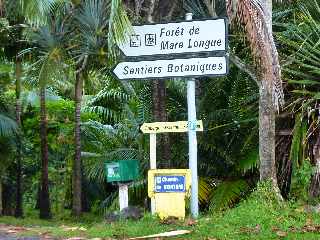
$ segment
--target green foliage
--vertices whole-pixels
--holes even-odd
[[[99,115],[102,120],[103,118],[105,122],[117,122],[123,119],[124,115],[124,108],[125,104],[129,101],[129,96],[122,91],[122,90],[118,88],[114,88],[110,89],[110,87],[106,87],[103,89],[94,96],[90,97],[87,101],[85,106],[83,107],[83,111],[93,112]]]
[[[108,44],[109,58],[113,59],[114,58],[116,54],[114,50],[115,49],[115,45],[116,43],[120,43],[126,40],[127,40],[128,34],[132,32],[131,24],[127,16],[123,5],[121,1],[119,0],[110,0],[110,9],[108,31]]]
[[[232,206],[238,201],[239,201],[240,196],[245,193],[248,189],[248,185],[245,180],[238,179],[240,180],[227,180],[221,183],[213,190],[211,198],[210,209],[212,211],[224,210]]]
[[[297,114],[296,116],[295,125],[293,131],[293,137],[291,145],[290,154],[289,158],[293,163],[293,165],[295,169],[299,168],[299,166],[303,164],[303,158],[305,157],[304,155],[307,130],[307,126],[306,122],[302,119],[301,118],[301,114]]]
[[[207,206],[209,205],[210,201],[210,196],[212,192],[215,187],[215,183],[213,179],[206,178],[200,177],[198,181],[198,194],[199,204],[206,207]]]
[[[248,154],[244,157],[239,160],[238,170],[241,172],[245,173],[244,174],[250,171],[254,171],[258,166],[259,160],[259,153],[257,149],[253,149],[250,153],[249,151]]]
[[[13,120],[5,115],[4,115],[0,113],[0,137],[7,137],[12,136],[16,133],[18,132],[18,128],[14,120]]]
[[[309,197],[308,192],[312,176],[314,174],[314,170],[315,170],[311,163],[309,159],[307,159],[303,161],[301,166],[293,172],[291,187],[290,196],[294,199],[303,201],[307,201]]]
[[[295,22],[290,23],[286,26],[286,30],[278,34],[280,41],[288,46],[289,54],[288,62],[290,63],[285,66],[284,71],[285,72],[290,84],[294,84],[296,90],[309,90],[314,91],[318,81],[317,75],[319,75],[319,63],[320,57],[319,38],[320,22],[318,16],[320,12],[319,3],[315,0],[303,1],[299,3],[296,11],[295,9],[297,18]]]
[[[23,15],[27,20],[30,24],[37,26],[44,25],[48,23],[48,15],[55,11],[57,8],[62,7],[62,5],[72,1],[66,0],[19,0],[21,8]]]
[[[14,155],[15,145],[12,136],[3,137],[5,136],[0,136],[0,159],[1,157],[0,166],[0,181],[3,181],[4,178],[8,176],[7,172],[6,172],[8,168],[12,165],[12,156]]]
[[[279,196],[276,194],[279,194],[275,191],[275,187],[271,180],[267,180],[267,181],[259,181],[256,188],[250,196],[252,200],[259,201],[268,205],[276,207],[279,205]]]
[[[288,103],[285,110],[294,114],[294,120],[292,124],[284,123],[290,128],[293,126],[292,136],[289,159],[292,165],[292,177],[291,196],[296,199],[299,198],[307,200],[307,182],[310,178],[311,164],[314,164],[314,145],[319,136],[318,127],[319,129],[319,113],[318,108],[319,94],[319,64],[320,56],[319,39],[320,21],[319,17],[320,9],[319,1],[314,0],[308,1],[297,1],[290,7],[290,11],[287,9],[282,10],[283,18],[280,18],[276,21],[285,22],[285,24],[281,25],[280,31],[277,36],[283,47],[282,52],[283,56],[286,60],[283,68],[285,77],[288,83],[287,92]]]
[[[5,46],[3,45],[9,44],[10,38],[10,26],[8,20],[5,18],[0,18],[0,41],[1,45],[0,46]]]
[[[220,178],[217,182],[217,186],[211,188],[208,200],[211,211],[222,210],[235,205],[245,194],[250,188],[252,184],[246,181],[247,176],[253,178],[258,166],[258,143],[257,112],[257,88],[254,83],[236,69],[232,67],[230,73],[232,77],[217,79],[206,83],[203,87],[206,90],[202,100],[201,110],[207,126],[204,134],[199,140],[200,147],[202,155],[206,156],[203,163],[200,157],[200,172],[205,176],[211,176],[215,178]]]
[[[83,174],[84,184],[83,189],[93,212],[100,214],[101,210],[117,208],[117,188],[105,182],[104,161],[136,158],[140,160],[143,177],[149,168],[149,149],[148,136],[138,132],[141,123],[153,121],[152,110],[152,81],[120,82],[110,76],[109,64],[114,64],[119,54],[115,45],[125,40],[132,30],[124,6],[120,0],[19,0],[22,9],[13,7],[17,2],[5,0],[6,9],[16,9],[17,13],[0,20],[1,59],[0,69],[0,96],[9,95],[4,101],[6,106],[4,110],[0,109],[0,134],[7,138],[0,137],[0,148],[5,149],[14,148],[13,136],[19,131],[10,117],[14,111],[13,105],[15,90],[12,64],[2,59],[9,51],[11,56],[16,56],[18,45],[24,42],[16,29],[24,29],[29,45],[18,55],[24,57],[26,74],[23,78],[25,86],[22,96],[23,109],[22,128],[24,135],[24,171],[25,202],[30,210],[36,205],[40,178],[39,143],[39,99],[36,92],[39,86],[46,89],[49,153],[49,176],[53,210],[64,214],[64,208],[70,206],[71,193],[72,163],[74,148],[74,85],[76,73],[81,73],[84,81],[81,120]],[[229,76],[222,78],[200,78],[197,85],[198,117],[204,121],[205,131],[199,134],[199,200],[202,208],[211,210],[215,214],[237,204],[257,181],[258,155],[258,87],[254,81],[240,69],[231,64]],[[304,198],[312,168],[307,158],[318,130],[319,70],[319,5],[317,0],[292,2],[292,6],[287,5],[274,15],[279,43],[284,56],[290,55],[283,67],[288,85],[288,106],[285,110],[295,115],[292,144],[289,157],[293,164],[292,195],[302,193],[296,198]],[[267,183],[259,186],[247,202],[248,206],[241,202],[239,210],[228,212],[230,218],[219,218],[228,224],[241,223],[236,214],[244,218],[246,210],[249,216],[247,222],[251,227],[258,207],[266,216],[261,219],[274,222],[276,211],[267,209],[273,190]],[[166,80],[166,109],[169,121],[185,120],[187,116],[186,85],[185,80]],[[196,18],[224,14],[225,1],[183,1],[183,7],[195,13]],[[188,160],[187,149],[187,138],[180,134],[171,134],[170,138],[172,162],[176,168],[186,168]],[[252,57],[242,33],[234,29],[229,40],[231,54],[236,54],[245,63],[252,63]],[[130,204],[143,204],[146,197],[146,181],[142,179],[130,187]],[[232,227],[229,233],[221,228],[218,238],[236,238]],[[124,237],[126,225],[122,222],[118,227]],[[157,224],[155,220],[148,217],[141,222]],[[203,228],[219,229],[215,226],[204,224]],[[25,24],[10,25],[13,19]],[[9,161],[14,159],[11,151],[6,157]],[[8,175],[8,182],[14,182],[14,177]],[[274,238],[273,234],[262,229],[269,236]],[[138,224],[136,230],[145,227]],[[25,17],[18,19],[21,12]],[[248,236],[241,233],[239,238]],[[101,234],[94,229],[96,235]],[[146,233],[154,230],[149,228]]]

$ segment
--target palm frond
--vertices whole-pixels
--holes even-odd
[[[127,40],[128,36],[132,31],[131,24],[127,16],[125,11],[121,0],[111,0],[111,4],[109,21],[108,42],[108,50],[111,58],[114,58],[116,56],[115,49],[115,45],[124,41]]]
[[[3,137],[7,137],[12,136],[18,132],[18,127],[15,121],[5,115],[0,113],[0,136]]]
[[[258,79],[267,80],[269,87],[272,91],[275,109],[279,111],[279,106],[284,106],[284,97],[282,85],[280,65],[279,62],[278,55],[271,29],[267,26],[266,17],[261,0],[243,0],[235,1],[229,0],[227,3],[227,11],[230,19],[234,21],[236,15],[238,18],[240,23],[243,24],[251,49],[259,67],[262,73]]]
[[[222,210],[227,208],[231,206],[236,203],[239,199],[242,193],[246,192],[248,189],[248,185],[246,181],[239,179],[241,180],[233,180],[235,181],[229,180],[225,181],[219,184],[216,188],[212,193],[211,197],[210,210],[213,211]]]
[[[210,201],[210,197],[212,192],[216,185],[215,181],[213,179],[200,177],[198,182],[199,186],[199,192],[198,194],[199,202],[202,206],[206,206],[208,205]]]
[[[238,169],[243,173],[245,173],[256,168],[257,168],[259,160],[259,154],[258,149],[256,149],[248,153],[245,157],[241,158],[238,164]]]
[[[128,102],[130,100],[130,96],[123,92],[123,90],[119,88],[114,88],[107,86],[100,91],[94,96],[89,97],[85,103],[85,106],[83,107],[83,111],[87,111],[94,112],[101,116],[101,117],[107,121],[118,121],[124,117],[124,107]]]
[[[21,7],[25,17],[30,24],[35,26],[39,26],[47,24],[48,16],[49,15],[54,12],[54,10],[63,6],[63,4],[70,2],[72,2],[68,0],[18,0],[20,1],[20,5]]]
[[[315,88],[319,80],[317,76],[320,74],[319,67],[320,69],[320,43],[319,39],[320,35],[320,21],[318,18],[320,11],[319,4],[315,1],[310,1],[310,3],[305,2],[301,4],[299,14],[301,23],[298,24],[294,23],[290,24],[286,31],[279,34],[279,40],[288,47],[290,55],[290,64],[285,65],[284,71],[288,77],[288,81],[290,84],[294,84],[295,90],[307,90],[316,93]]]
[[[184,9],[185,8],[187,12],[189,12],[193,13],[195,17],[208,17],[206,16],[215,17],[220,16],[225,14],[225,1],[223,0],[206,0],[202,1],[196,0],[185,0],[183,1],[184,5]]]
[[[124,160],[137,159],[139,154],[138,150],[131,146],[130,141],[136,138],[136,132],[129,133],[133,131],[126,128],[124,130],[120,125],[113,127],[109,125],[104,125],[98,122],[93,121],[89,121],[82,124],[82,139],[84,142],[85,148],[82,154],[84,161],[84,165],[86,174],[90,180],[94,181],[103,182],[105,179],[105,171],[104,166],[105,162],[119,160]]]
[[[66,27],[59,26],[59,20],[56,20],[56,22],[40,27],[35,31],[31,32],[29,36],[29,40],[35,42],[37,47],[30,49],[37,57],[37,61],[32,64],[28,69],[31,76],[29,82],[32,85],[38,85],[43,87],[50,81],[60,85],[66,80],[65,75],[65,70],[67,65],[63,64],[66,57],[65,47]]]
[[[89,0],[81,4],[79,11],[75,17],[77,25],[77,29],[80,31],[75,36],[76,44],[80,47],[78,47],[73,51],[78,59],[90,57],[101,57],[106,58],[105,47],[106,49],[106,32],[108,24],[107,5],[106,1],[102,0]]]

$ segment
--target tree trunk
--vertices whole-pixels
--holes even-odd
[[[2,180],[0,177],[0,216],[2,216],[3,212],[2,197]]]
[[[275,184],[276,182],[275,154],[275,113],[273,103],[272,92],[270,88],[270,84],[266,81],[262,79],[259,89],[260,89],[259,110],[259,145],[260,167],[260,180],[272,179]]]
[[[166,93],[165,80],[152,80],[152,97],[153,103],[152,112],[154,117],[154,121],[164,122],[168,121],[168,118],[166,110]],[[160,163],[161,161],[160,168],[171,168],[171,158],[170,149],[171,149],[169,136],[167,132],[159,136],[159,144],[157,149],[160,154],[157,154],[157,156],[162,156],[161,158],[159,157]],[[149,9],[147,17],[147,21],[150,23],[154,23],[154,19],[156,0],[150,0],[148,8]],[[162,9],[158,9],[159,11]]]
[[[153,85],[152,83],[153,89],[153,97],[152,95],[153,101],[153,111],[154,121],[160,122],[164,122],[168,121],[168,119],[166,109],[166,92],[165,81],[163,80],[153,80]],[[166,168],[170,168],[171,166],[170,155],[170,149],[169,137],[168,133],[164,133],[159,136],[159,139],[160,145],[158,149],[161,154],[157,155],[162,157],[163,158],[159,158],[161,162],[161,166],[159,167]]]
[[[38,185],[38,186],[36,198],[36,201],[34,209],[36,210],[40,209],[40,205],[41,191],[41,184]]]
[[[91,211],[88,197],[88,191],[87,191],[89,186],[88,185],[88,184],[84,176],[82,176],[82,187],[81,202],[82,206],[81,204],[81,209],[83,213],[87,213]]]
[[[82,207],[81,200],[81,185],[82,187],[81,178],[82,174],[81,173],[81,115],[80,117],[81,111],[82,91],[83,81],[81,73],[77,73],[76,75],[75,98],[75,155],[73,167],[73,205],[72,212],[74,216],[78,216],[78,218],[81,214],[81,205]]]
[[[41,179],[41,183],[40,206],[40,218],[43,219],[47,219],[51,218],[50,201],[49,194],[49,190],[48,167],[48,153],[47,130],[47,125],[46,108],[46,104],[45,87],[41,86],[40,89],[40,130],[41,152],[41,160],[42,164]]]
[[[17,166],[16,173],[16,185],[17,183],[16,190],[17,188],[16,197],[16,202],[15,217],[21,217],[23,216],[22,195],[22,163],[22,152],[21,135],[17,135],[17,145],[16,162]],[[20,98],[21,92],[21,81],[22,65],[21,60],[18,56],[16,59],[16,122],[19,127],[21,127],[21,102]]]
[[[276,169],[275,160],[275,110],[273,98],[272,83],[272,79],[268,79],[264,76],[261,80],[259,88],[260,95],[259,106],[259,145],[260,167],[260,180],[264,180],[271,179],[275,187],[277,187]],[[265,0],[264,6],[266,15],[266,21],[270,32],[272,32],[272,0]],[[269,60],[272,61],[272,59]]]

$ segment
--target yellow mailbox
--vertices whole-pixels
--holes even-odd
[[[162,219],[169,217],[176,217],[180,219],[184,219],[185,215],[185,201],[186,197],[189,193],[191,185],[191,171],[188,169],[155,169],[148,171],[148,196],[154,200],[155,209],[155,213]]]

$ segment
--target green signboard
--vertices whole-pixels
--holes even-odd
[[[138,160],[118,160],[120,161],[106,163],[106,170],[107,182],[126,182],[136,180],[139,176],[139,164]]]

